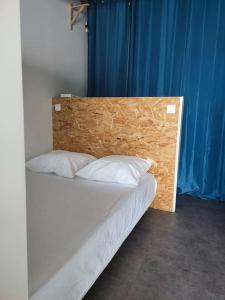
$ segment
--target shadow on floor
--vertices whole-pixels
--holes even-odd
[[[172,214],[151,209],[146,213],[121,247],[111,262],[84,298],[86,300],[188,300],[225,300],[225,203],[200,200],[189,196],[178,196],[176,213]]]

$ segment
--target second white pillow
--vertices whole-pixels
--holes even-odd
[[[54,173],[60,176],[69,178],[73,178],[78,170],[82,168],[97,159],[95,157],[88,154],[72,152],[60,150],[56,150],[39,156],[32,159],[26,163],[26,167],[32,171],[36,172],[49,173]]]
[[[112,182],[130,185],[137,186],[141,177],[151,168],[152,162],[150,159],[144,159],[133,156],[117,155],[113,155],[111,156],[107,156],[97,160],[91,163],[78,171],[76,175],[83,178],[91,180],[108,182]]]

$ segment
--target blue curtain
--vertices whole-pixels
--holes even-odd
[[[89,95],[102,96],[109,95],[113,97],[118,95],[122,96],[126,96],[127,91],[128,77],[129,51],[130,43],[129,44],[130,34],[130,9],[128,9],[127,1],[121,0],[106,1],[106,3],[102,3],[102,1],[98,1],[96,5],[91,5],[89,12],[89,16],[88,20],[89,26],[89,45],[88,84]]]
[[[178,192],[196,195],[204,199],[216,199],[225,200],[225,28],[224,24],[225,10],[225,0],[135,0],[131,1],[121,0],[113,0],[105,3],[99,2],[91,6],[88,17],[90,30],[89,37],[89,96],[184,96],[185,101],[184,110],[178,184]]]

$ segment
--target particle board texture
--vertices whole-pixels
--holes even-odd
[[[175,203],[176,183],[180,133],[180,124],[182,109],[182,97],[139,97],[137,98],[53,98],[52,102],[53,106],[52,112],[53,116],[53,146],[54,150],[60,149],[91,154],[99,158],[108,155],[133,155],[145,158],[151,158],[155,162],[150,171],[156,177],[157,183],[157,193],[152,205],[153,208],[171,212],[174,211]],[[175,113],[167,113],[167,105],[175,105],[176,109]],[[54,104],[61,104],[61,111],[55,111]]]

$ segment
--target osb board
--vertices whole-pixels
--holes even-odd
[[[153,159],[157,164],[150,171],[155,175],[158,185],[156,197],[151,207],[167,211],[174,211],[174,207],[176,184],[176,168],[178,152],[179,136],[179,123],[182,106],[182,98],[153,98],[72,98],[68,99],[62,98],[53,98],[53,105],[61,102],[61,111],[57,112],[53,109],[53,141],[54,149],[62,149],[72,151],[88,153],[98,157],[115,154],[136,155],[141,157]],[[167,104],[172,104],[176,105],[176,114],[167,114]]]

